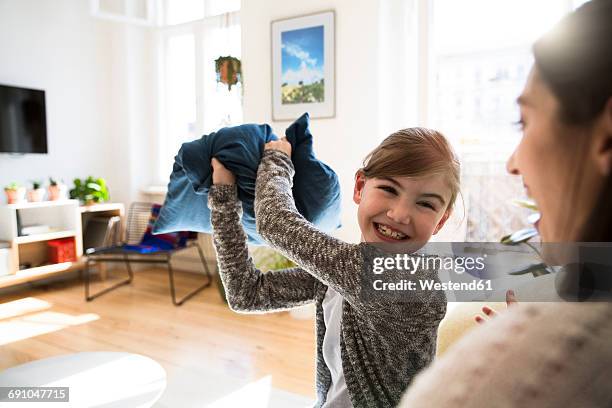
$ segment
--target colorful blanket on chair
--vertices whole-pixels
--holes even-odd
[[[124,245],[124,249],[140,253],[149,253],[172,250],[179,248],[185,247],[188,239],[195,238],[196,233],[184,231],[160,234],[153,234],[154,226],[159,216],[162,206],[158,204],[154,204],[151,209],[151,212],[147,227],[141,241],[138,245]]]

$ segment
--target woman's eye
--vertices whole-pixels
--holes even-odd
[[[379,186],[378,188],[382,190],[392,194],[397,195],[397,192],[395,188],[390,186]]]
[[[526,124],[523,118],[521,116],[518,121],[514,122],[514,126],[516,126],[520,131],[524,130]]]

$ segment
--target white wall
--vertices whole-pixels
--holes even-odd
[[[89,16],[88,1],[78,0],[0,0],[0,83],[46,90],[48,146],[49,155],[16,155],[0,154],[0,185],[4,186],[12,181],[27,183],[34,179],[46,179],[50,176],[62,179],[70,186],[74,177],[98,176],[107,179],[113,201],[129,202],[137,197],[138,189],[149,182],[152,174],[152,149],[156,139],[154,121],[154,95],[149,85],[154,68],[150,29],[102,21]]]
[[[343,196],[342,227],[336,235],[345,240],[355,242],[359,240],[360,234],[356,219],[356,206],[352,201],[354,175],[365,155],[377,145],[392,130],[416,125],[414,108],[417,90],[405,90],[413,81],[408,81],[405,77],[415,74],[414,70],[404,72],[401,65],[394,65],[394,47],[381,43],[392,41],[407,47],[413,45],[404,38],[399,42],[397,36],[411,33],[406,27],[409,22],[405,14],[411,12],[412,1],[392,0],[313,0],[305,1],[267,0],[243,0],[241,12],[242,36],[242,50],[244,77],[244,122],[270,123],[278,135],[282,135],[290,122],[273,122],[271,111],[271,84],[270,23],[274,20],[334,9],[336,18],[336,117],[331,119],[312,119],[315,151],[318,157],[332,167],[339,175]],[[399,75],[392,81],[388,79],[391,74]],[[409,64],[411,61],[398,61],[397,64]]]
[[[0,187],[12,181],[26,182],[52,175],[71,183],[73,178],[91,175],[106,177],[113,201],[129,202],[140,197],[137,190],[155,182],[158,136],[156,131],[157,105],[155,87],[156,54],[154,35],[149,28],[102,21],[89,16],[87,0],[0,0],[0,83],[46,89],[49,154],[16,156],[0,154]],[[306,2],[278,0],[243,0],[241,13],[244,80],[244,122],[270,123],[280,135],[290,122],[273,122],[271,112],[271,90],[270,21],[326,10],[334,10],[336,14],[336,117],[331,119],[313,119],[312,128],[316,154],[338,172],[343,193],[343,227],[337,235],[350,242],[360,238],[356,220],[356,207],[351,198],[354,174],[364,156],[392,130],[415,125],[416,89],[409,89],[416,65],[404,57],[411,54],[403,50],[399,59],[397,46],[411,47],[414,27],[406,16],[412,12],[413,0],[310,0]]]

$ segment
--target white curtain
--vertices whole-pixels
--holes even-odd
[[[241,59],[241,33],[239,12],[232,12],[213,17],[209,17],[199,23],[201,43],[201,67],[202,77],[201,110],[204,135],[216,130],[221,127],[242,124],[242,86],[239,82],[229,90],[227,85],[216,82],[215,60],[222,56],[231,56]]]

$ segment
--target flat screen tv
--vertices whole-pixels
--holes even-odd
[[[4,85],[0,85],[0,152],[11,153],[47,153],[47,132],[46,121],[45,92],[41,90],[30,89]]]

